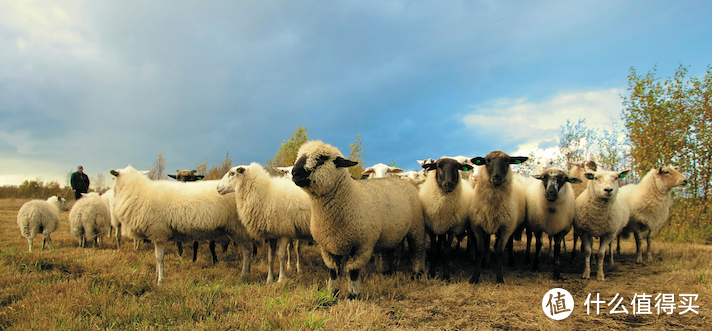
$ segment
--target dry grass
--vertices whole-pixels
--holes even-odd
[[[527,266],[505,267],[505,285],[495,285],[493,269],[485,268],[480,285],[468,284],[472,268],[465,258],[454,261],[452,282],[423,278],[413,281],[405,263],[391,276],[380,275],[369,269],[365,274],[362,299],[353,301],[332,299],[324,290],[327,273],[316,246],[303,249],[304,270],[299,275],[292,269],[285,284],[266,284],[266,265],[261,250],[247,279],[238,279],[242,259],[234,248],[219,256],[220,262],[213,266],[206,244],[200,247],[198,261],[192,263],[189,254],[179,258],[174,244],[167,249],[165,283],[159,289],[155,285],[155,261],[151,245],[144,245],[136,252],[128,242],[118,252],[112,239],[105,242],[105,249],[79,249],[77,240],[69,235],[66,211],[62,215],[63,223],[53,237],[55,249],[30,252],[16,225],[16,214],[24,200],[0,200],[0,329],[24,330],[167,329],[240,329],[251,330],[274,329],[306,330],[323,329],[421,329],[444,330],[480,329],[577,329],[675,329],[712,330],[710,310],[712,294],[712,248],[708,246],[669,243],[656,245],[656,262],[645,265],[635,265],[633,240],[627,241],[615,267],[606,266],[607,281],[581,280],[583,264],[580,258],[572,264],[566,259],[563,264],[564,281],[553,281],[551,260],[543,256],[540,273],[531,272]],[[605,308],[600,316],[587,315],[583,303],[588,293],[600,293],[602,299],[611,300],[616,293],[627,296],[626,305],[631,312],[629,299],[633,294],[684,293],[698,294],[699,315],[688,313],[684,315],[610,315]],[[572,315],[563,321],[551,321],[540,308],[544,293],[555,287],[562,287],[574,295],[576,306]],[[523,261],[523,243],[514,248],[517,262]]]

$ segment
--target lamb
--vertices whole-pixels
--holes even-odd
[[[403,169],[395,167],[392,167],[382,163],[378,163],[374,165],[365,169],[362,173],[364,175],[368,175],[368,179],[381,178],[386,178],[393,174],[398,174],[403,172]]]
[[[589,180],[583,175],[587,172],[596,172],[598,167],[594,161],[584,161],[580,162],[573,162],[569,163],[570,167],[569,172],[569,177],[579,178],[582,182],[580,183],[572,184],[572,189],[573,189],[575,198],[577,198],[582,192],[586,190]],[[573,240],[573,244],[571,258],[572,262],[575,257],[576,253],[576,245],[579,237],[574,227]]]
[[[68,211],[67,201],[61,197],[53,196],[45,200],[41,200],[37,199],[28,201],[21,206],[17,216],[17,223],[21,231],[21,235],[28,240],[29,250],[31,252],[34,237],[39,233],[43,233],[42,250],[47,243],[51,249],[53,248],[50,235],[59,227],[60,217],[61,210]]]
[[[501,151],[492,151],[485,157],[476,157],[471,160],[476,166],[482,166],[479,172],[479,181],[474,190],[475,197],[472,204],[469,215],[471,223],[471,236],[476,240],[477,250],[475,261],[475,268],[470,283],[479,283],[482,264],[484,260],[485,250],[489,250],[490,234],[497,234],[497,239],[495,245],[497,260],[497,283],[503,283],[503,256],[505,244],[509,246],[511,264],[512,234],[524,224],[526,210],[526,200],[522,181],[516,179],[511,169],[510,164],[519,164],[528,160],[528,157],[512,157]]]
[[[85,248],[88,242],[95,242],[100,247],[102,243],[102,237],[106,235],[110,232],[111,222],[111,215],[109,209],[103,201],[98,193],[94,192],[90,193],[82,193],[83,198],[77,201],[72,208],[69,215],[70,233],[79,239],[80,247]]]
[[[598,268],[597,279],[602,282],[605,278],[603,269],[606,246],[611,245],[612,241],[623,229],[629,220],[630,211],[626,198],[618,196],[619,178],[625,178],[629,170],[615,172],[611,171],[590,172],[584,173],[589,182],[587,188],[575,201],[576,209],[574,224],[576,231],[581,237],[585,258],[585,268],[582,277],[588,280],[590,276],[590,258],[592,250],[593,237],[600,237],[600,243],[598,253]],[[610,263],[613,263],[612,254]]]
[[[237,166],[230,169],[217,185],[217,192],[221,194],[235,192],[236,208],[241,220],[250,236],[256,239],[265,239],[269,240],[268,257],[269,264],[267,282],[272,282],[274,277],[273,270],[273,261],[276,247],[279,242],[279,255],[280,270],[278,282],[283,282],[286,276],[285,269],[285,256],[289,239],[311,240],[310,224],[311,212],[309,197],[289,179],[282,177],[271,177],[260,164],[252,162],[249,166]]]
[[[439,159],[434,163],[425,164],[424,170],[428,170],[428,175],[419,193],[420,200],[423,211],[426,232],[430,237],[433,248],[429,275],[434,276],[437,263],[440,259],[440,250],[444,243],[443,262],[443,279],[450,280],[449,262],[454,237],[464,235],[466,226],[469,222],[468,217],[469,211],[474,195],[472,190],[466,181],[461,179],[460,172],[468,173],[474,168],[470,165],[462,163],[452,158],[445,157]]]
[[[549,236],[550,245],[554,236],[554,280],[561,280],[560,258],[561,244],[564,237],[572,228],[575,211],[575,199],[571,184],[579,183],[580,179],[571,177],[563,170],[549,167],[540,174],[535,174],[531,177],[539,181],[540,185],[532,184],[526,187],[526,216],[527,238],[526,259],[528,263],[532,232],[536,237],[536,250],[532,270],[538,270],[539,256],[542,245],[542,235],[545,231]]]
[[[672,203],[672,190],[676,187],[686,186],[688,182],[687,178],[675,169],[671,167],[661,167],[656,169],[652,169],[641,179],[640,183],[626,185],[620,188],[619,194],[627,200],[630,208],[630,218],[624,231],[634,233],[636,242],[637,263],[643,263],[641,244],[641,232],[648,231],[646,238],[647,244],[646,254],[647,262],[652,262],[651,241],[654,234],[668,218],[670,207]],[[620,255],[620,235],[617,249]]]
[[[413,253],[413,271],[420,274],[424,265],[424,227],[423,214],[417,188],[403,180],[389,178],[363,181],[352,180],[346,168],[358,163],[345,159],[337,148],[318,140],[304,143],[299,150],[293,172],[293,181],[307,193],[310,199],[312,211],[311,222],[311,232],[314,239],[320,246],[323,259],[329,271],[328,289],[337,296],[339,285],[339,277],[346,272],[349,276],[348,285],[348,298],[356,298],[361,292],[361,271],[369,260],[373,252],[392,251],[407,237],[410,249]]]
[[[114,186],[115,198],[114,212],[122,226],[122,234],[137,240],[148,239],[154,244],[158,285],[162,285],[164,278],[164,260],[165,246],[167,241],[230,240],[242,247],[243,265],[241,277],[245,276],[249,270],[251,256],[252,240],[237,216],[234,193],[222,196],[215,191],[217,181],[200,181],[191,183],[164,181],[151,181],[130,166],[123,169],[109,171],[115,178]]]

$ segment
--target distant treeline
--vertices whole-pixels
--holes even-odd
[[[56,181],[51,181],[46,183],[40,178],[33,180],[26,180],[18,186],[14,185],[5,185],[0,187],[0,198],[13,198],[36,199],[45,199],[51,196],[56,195],[64,197],[69,200],[74,199],[74,195],[67,192],[71,192],[71,188],[66,187],[62,188]]]

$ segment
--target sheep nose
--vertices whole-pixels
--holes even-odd
[[[443,184],[443,190],[447,193],[454,191],[455,185],[453,182],[446,182],[444,183]]]
[[[614,190],[611,188],[605,188],[604,191],[608,193],[610,193]]]

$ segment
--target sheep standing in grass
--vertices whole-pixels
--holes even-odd
[[[489,249],[490,236],[495,233],[497,237],[495,251],[498,259],[497,266],[497,283],[503,283],[503,257],[505,245],[509,245],[511,262],[511,236],[524,222],[526,210],[526,199],[522,181],[515,179],[510,165],[525,162],[529,157],[512,157],[501,151],[492,151],[485,157],[476,157],[471,160],[476,166],[482,166],[479,172],[479,179],[474,191],[475,196],[470,210],[471,232],[476,241],[477,247],[475,262],[475,270],[469,283],[478,283],[480,279],[481,267],[484,259],[485,251]]]
[[[577,178],[569,177],[565,171],[557,168],[549,168],[541,173],[531,176],[540,183],[533,183],[526,187],[526,200],[527,204],[526,213],[527,242],[526,255],[526,261],[529,261],[530,244],[532,233],[536,235],[536,250],[532,270],[538,270],[539,256],[542,245],[542,233],[547,233],[550,238],[554,236],[554,279],[561,280],[560,269],[560,258],[561,244],[565,235],[571,230],[575,213],[575,198],[571,185],[581,181]]]
[[[270,177],[262,166],[254,162],[247,166],[237,166],[230,169],[224,176],[217,186],[217,190],[221,195],[235,191],[236,209],[248,233],[254,238],[269,241],[268,254],[268,272],[267,283],[274,280],[273,263],[276,248],[279,243],[278,255],[280,266],[278,282],[282,282],[285,278],[285,257],[288,243],[290,239],[296,239],[311,240],[310,224],[311,208],[308,196],[289,179],[282,177]]]
[[[122,225],[122,234],[137,240],[148,239],[154,244],[156,260],[157,284],[161,285],[164,279],[164,267],[163,263],[166,241],[230,240],[242,247],[243,259],[242,278],[249,270],[251,256],[252,240],[237,216],[234,194],[221,195],[216,192],[217,181],[201,181],[190,183],[163,181],[152,181],[129,166],[123,169],[109,171],[115,178],[114,186],[115,196],[115,213]]]
[[[598,168],[597,164],[593,161],[584,161],[580,162],[573,162],[569,163],[570,167],[569,172],[569,177],[581,179],[581,183],[572,184],[572,189],[573,189],[575,198],[577,198],[582,192],[586,190],[589,180],[583,175],[587,172],[596,172]],[[575,258],[576,252],[576,247],[579,236],[574,227],[573,239],[573,243],[571,257],[572,262]]]
[[[470,207],[474,194],[469,184],[460,178],[460,172],[469,173],[473,167],[468,164],[464,164],[452,158],[445,157],[424,166],[428,173],[427,177],[418,195],[422,205],[426,232],[430,236],[432,249],[430,275],[434,276],[437,263],[441,260],[441,249],[442,247],[443,278],[449,281],[450,275],[449,265],[453,239],[457,236],[464,236],[466,225],[469,224],[468,217]]]
[[[619,171],[620,172],[605,171],[584,173],[589,182],[587,189],[575,200],[576,208],[574,223],[575,230],[581,237],[585,258],[585,268],[582,277],[588,280],[590,276],[590,260],[593,242],[593,237],[601,238],[598,253],[598,270],[597,279],[601,281],[605,279],[603,269],[606,247],[611,245],[613,240],[623,229],[627,223],[630,213],[626,199],[618,195],[619,179],[625,177],[629,170]],[[611,256],[611,265],[613,261]]]
[[[111,214],[109,209],[103,201],[98,193],[94,192],[90,193],[82,193],[83,198],[77,201],[70,212],[69,217],[70,230],[71,234],[78,238],[80,247],[87,248],[87,242],[95,242],[99,247],[102,243],[102,237],[106,235],[110,232],[111,224]]]
[[[361,291],[361,271],[366,265],[374,251],[391,251],[407,237],[409,246],[413,254],[413,270],[417,273],[422,272],[424,261],[424,229],[423,214],[417,189],[408,182],[398,179],[379,179],[363,181],[352,180],[346,168],[358,163],[345,159],[337,148],[319,141],[311,141],[301,145],[293,171],[293,181],[310,196],[312,212],[311,221],[311,232],[314,239],[320,246],[323,259],[330,273],[328,288],[333,294],[337,294],[339,286],[339,277],[345,273],[349,275],[348,288],[349,298],[355,298]]]
[[[688,184],[687,178],[675,169],[671,167],[661,167],[649,171],[638,184],[629,184],[620,188],[619,195],[625,198],[630,208],[630,218],[624,231],[634,232],[636,244],[637,263],[643,263],[641,244],[641,232],[648,231],[646,238],[647,244],[646,254],[648,262],[652,262],[651,241],[654,234],[668,218],[670,207],[672,203],[672,190],[676,187],[681,187]],[[620,255],[620,235],[617,249]]]
[[[39,233],[43,233],[42,250],[47,243],[51,249],[53,248],[50,235],[58,228],[60,220],[60,214],[62,210],[68,211],[67,201],[61,197],[53,196],[45,200],[31,200],[23,204],[20,209],[17,216],[17,223],[20,229],[22,236],[28,240],[29,250],[31,252],[34,237]]]

